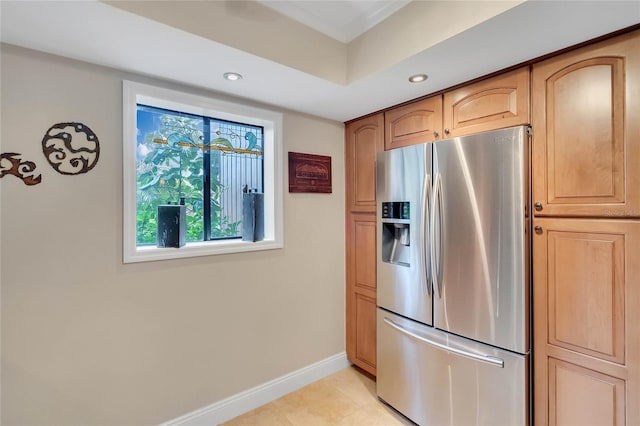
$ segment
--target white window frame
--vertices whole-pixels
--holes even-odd
[[[130,263],[223,254],[275,249],[283,248],[283,214],[282,113],[225,101],[218,99],[190,94],[125,80],[123,84],[123,263]],[[264,240],[255,242],[243,241],[239,239],[191,242],[180,248],[162,248],[154,246],[137,246],[136,235],[136,199],[137,187],[136,164],[137,136],[137,103],[146,105],[259,126],[264,128],[263,158],[264,162]]]

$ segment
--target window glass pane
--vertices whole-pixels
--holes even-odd
[[[163,204],[175,204],[184,199],[187,216],[187,242],[203,241],[207,237],[211,239],[242,238],[242,223],[243,191],[263,192],[263,153],[264,131],[262,127],[194,115],[137,104],[137,149],[136,153],[137,201],[136,219],[137,227],[137,245],[153,245],[157,243],[157,206]],[[210,190],[205,194],[207,183]]]
[[[203,205],[203,121],[202,117],[147,106],[137,105],[137,140],[136,163],[137,189],[137,211],[136,215],[137,245],[157,244],[157,206],[161,204],[177,204],[183,197],[186,205],[187,225],[187,242],[202,241],[204,236]]]
[[[242,199],[244,190],[255,192],[263,192],[263,128],[239,123],[212,119],[209,124],[211,145],[210,153],[211,159],[210,175],[211,179],[211,239],[237,237],[242,237]]]

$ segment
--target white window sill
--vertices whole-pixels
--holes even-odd
[[[197,242],[188,243],[184,246],[179,248],[164,248],[153,246],[144,246],[136,247],[134,253],[125,253],[124,259],[124,263],[131,263],[162,260],[176,259],[203,256],[266,250],[279,249],[283,247],[282,243],[272,240],[265,240],[254,242],[238,240],[217,240],[219,241]]]

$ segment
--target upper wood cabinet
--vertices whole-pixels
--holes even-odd
[[[475,133],[520,125],[529,124],[530,78],[529,66],[527,66],[448,92],[444,93],[443,118],[444,137],[455,137]]]
[[[345,130],[345,153],[347,209],[350,211],[371,212],[375,213],[376,209],[375,196],[375,175],[376,153],[384,150],[384,119],[383,112],[348,123]]]
[[[534,65],[532,73],[533,177],[533,199],[536,216],[640,217],[640,30],[561,55]]]
[[[419,101],[415,102],[399,107],[391,109],[385,112],[385,149],[388,150],[395,148],[417,144],[431,142],[440,138],[442,134],[442,96],[435,96]]]

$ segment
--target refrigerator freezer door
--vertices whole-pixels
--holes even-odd
[[[424,243],[428,237],[428,219],[429,213],[427,201],[430,193],[431,146],[427,143],[389,151],[378,154],[376,168],[376,193],[378,209],[377,249],[377,302],[380,306],[426,324],[432,325],[432,307],[428,244]],[[404,209],[402,219],[387,218],[382,213],[384,203],[403,203]]]
[[[493,426],[512,426],[529,424],[528,400],[528,368],[529,356],[516,354],[452,335],[398,316],[378,308],[377,316],[378,338],[377,394],[383,400],[420,425],[458,426],[462,425]]]
[[[521,353],[529,352],[529,276],[527,256],[528,221],[526,217],[528,174],[528,148],[525,126],[447,140],[434,144],[434,180],[432,224],[435,278],[437,289],[434,306],[434,323],[437,328],[492,345]]]

